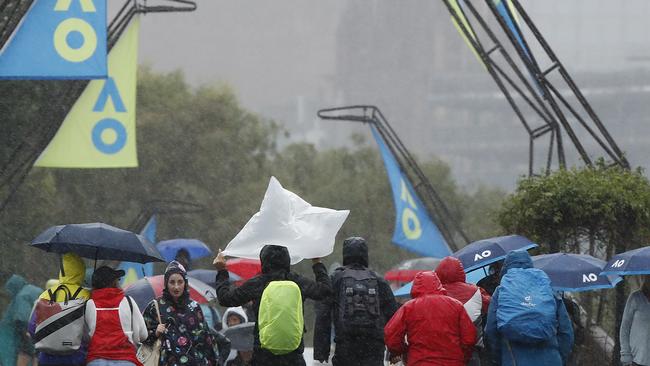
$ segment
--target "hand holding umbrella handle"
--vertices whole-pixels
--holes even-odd
[[[321,258],[312,258],[311,260],[313,265],[314,264],[321,263]]]
[[[214,267],[219,271],[227,269],[226,268],[226,259],[221,249],[219,249],[219,251],[213,262]]]

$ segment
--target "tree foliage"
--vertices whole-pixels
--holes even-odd
[[[174,199],[197,203],[205,209],[193,214],[166,213],[160,216],[158,234],[160,240],[178,237],[200,238],[215,250],[226,245],[258,209],[271,174],[275,175],[286,188],[295,192],[314,205],[351,210],[351,215],[341,231],[337,243],[347,236],[360,235],[369,239],[372,265],[379,271],[386,270],[400,260],[416,256],[390,244],[395,216],[387,175],[374,143],[356,139],[354,147],[320,151],[310,144],[296,143],[281,147],[276,146],[277,136],[284,131],[277,123],[243,109],[230,87],[208,85],[196,88],[189,86],[180,71],[160,75],[143,66],[139,73],[137,100],[137,130],[139,167],[135,169],[58,169],[34,168],[7,208],[0,213],[0,219],[5,255],[0,257],[0,269],[22,274],[39,283],[56,275],[57,257],[26,246],[28,242],[40,232],[51,225],[78,222],[104,222],[127,229],[151,200]],[[434,158],[422,162],[423,169],[466,229],[475,239],[496,234],[498,229],[492,215],[503,195],[500,191],[484,188],[474,193],[464,192],[453,180],[450,167]],[[341,261],[338,243],[335,252],[326,262]],[[11,121],[1,119],[2,130],[11,130]],[[30,108],[24,99],[14,108]],[[10,110],[14,104],[8,102],[3,105]],[[21,115],[17,109],[11,115]]]

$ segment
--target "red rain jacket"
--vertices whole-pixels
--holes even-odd
[[[463,303],[466,310],[472,321],[476,321],[478,317],[487,313],[491,298],[486,291],[472,284],[466,283],[466,275],[462,263],[457,258],[451,257],[445,257],[440,263],[435,271],[442,285],[445,289],[447,295]]]
[[[397,355],[407,354],[407,365],[412,366],[464,366],[471,356],[472,348],[476,340],[476,331],[474,326],[463,306],[459,301],[445,295],[445,290],[434,272],[428,271],[417,274],[411,291],[412,299],[402,306],[384,328],[385,343],[391,353]]]

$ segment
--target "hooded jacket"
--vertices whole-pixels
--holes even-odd
[[[86,274],[86,267],[81,257],[74,253],[67,253],[62,256],[62,270],[59,271],[59,281],[57,286],[49,290],[45,290],[39,298],[51,300],[49,291],[55,291],[57,287],[64,286],[69,290],[70,294],[75,294],[79,289],[79,292],[76,298],[79,299],[90,299],[90,291],[81,287],[84,281]],[[55,302],[63,302],[65,299],[65,291],[56,291],[55,298]]]
[[[231,307],[226,309],[222,317],[222,326],[224,331],[229,328],[227,321],[229,316],[232,314],[234,314],[241,318],[241,324],[248,322],[248,318],[244,309],[240,306],[236,307]],[[230,361],[234,360],[237,356],[237,350],[233,349],[230,351],[226,361]]]
[[[451,257],[445,257],[440,263],[435,271],[443,286],[446,290],[448,296],[460,301],[464,306],[471,320],[475,323],[482,314],[486,314],[490,301],[490,296],[482,289],[472,284],[466,283],[466,275],[464,271],[462,263],[457,258]]]
[[[190,298],[186,270],[178,262],[172,261],[167,267],[164,275],[165,283],[162,297],[154,300],[149,303],[144,312],[144,319],[148,333],[145,343],[152,344],[156,339],[155,331],[159,323],[154,302],[158,302],[162,322],[167,326],[167,331],[162,336],[161,355],[159,365],[175,366],[180,364],[198,366],[214,366],[218,358],[213,347],[215,341],[210,332],[209,328],[199,304]],[[168,290],[167,286],[170,276],[175,273],[180,274],[184,280],[184,290],[178,299],[174,299]]]
[[[418,273],[415,278],[411,292],[412,299],[402,306],[388,323],[385,328],[385,343],[391,353],[397,355],[407,354],[407,365],[412,366],[464,366],[471,355],[472,349],[476,341],[476,330],[460,301],[445,295],[446,291],[442,286],[435,272],[427,271]]]
[[[54,292],[59,286],[63,286],[69,290],[70,294],[77,294],[76,298],[86,300],[90,298],[90,290],[81,287],[86,275],[86,267],[81,257],[74,253],[67,253],[62,255],[61,265],[63,269],[59,271],[59,278],[57,286],[45,291],[40,295],[40,299],[51,300],[50,291]],[[52,355],[41,352],[39,355],[39,365],[85,365],[87,347],[87,343],[82,343],[80,349],[76,352],[70,355]],[[60,302],[65,301],[65,296],[66,292],[60,290],[55,292],[53,301]],[[29,331],[33,337],[36,327],[36,317],[33,313],[30,320]]]
[[[28,284],[24,278],[18,275],[12,275],[7,281],[4,287],[5,291],[11,299],[0,321],[0,365],[14,365],[16,362],[16,355],[21,346],[29,348],[31,342],[23,336],[30,318],[30,312],[34,303],[42,290],[35,286]]]
[[[312,267],[315,278],[315,282],[290,271],[290,256],[287,247],[272,245],[265,245],[260,252],[260,259],[262,266],[262,273],[248,280],[238,287],[230,283],[228,271],[224,269],[219,271],[216,278],[217,295],[220,305],[228,307],[242,306],[252,300],[254,313],[258,314],[262,294],[269,282],[277,280],[287,280],[295,282],[300,288],[303,299],[322,300],[332,295],[332,290],[325,266],[321,263],[315,263]],[[259,334],[256,322],[255,329],[255,337],[253,363],[264,364],[290,364],[304,362],[302,355],[304,348],[303,341],[296,350],[286,355],[276,356],[260,347]]]
[[[534,344],[519,343],[513,340],[508,340],[501,335],[497,327],[497,318],[496,314],[499,303],[499,293],[500,287],[497,287],[489,305],[487,321],[485,329],[485,339],[493,361],[494,365],[509,366],[521,365],[532,366],[565,365],[573,346],[573,331],[571,321],[562,300],[556,298],[556,311],[558,322],[556,337],[546,342]],[[532,260],[527,251],[512,251],[506,257],[501,272],[502,277],[512,268],[533,268]]]
[[[127,300],[121,288],[104,288],[92,290],[91,299],[86,303],[85,322],[90,338],[90,342],[86,362],[98,359],[130,361],[139,366],[136,356],[136,346],[147,338],[147,329],[139,309],[134,300]]]
[[[334,295],[326,300],[319,302],[316,306],[316,316],[314,336],[314,360],[327,360],[329,357],[331,344],[332,324],[334,324],[335,342],[340,345],[349,342],[355,347],[362,347],[383,349],[383,328],[396,311],[398,307],[389,284],[380,276],[372,271],[368,270],[368,247],[364,238],[358,237],[344,239],[342,252],[343,256],[343,267],[337,268],[331,276],[332,287]],[[381,313],[380,322],[376,329],[370,329],[361,343],[358,339],[351,339],[344,333],[344,325],[339,324],[339,310],[337,305],[340,301],[341,291],[344,285],[342,280],[345,269],[367,271],[370,276],[377,279],[378,290],[379,308]]]

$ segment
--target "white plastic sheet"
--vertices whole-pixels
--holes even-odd
[[[270,244],[284,246],[288,248],[291,258],[291,263],[295,264],[306,258],[324,257],[332,253],[334,247],[336,235],[349,214],[349,210],[336,210],[313,206],[292,192],[284,189],[275,177],[271,178],[259,212],[253,216],[235,238],[231,240],[224,251],[226,255],[236,257],[258,259],[260,251],[264,245]]]

